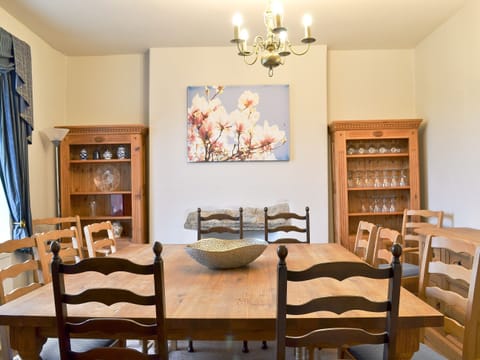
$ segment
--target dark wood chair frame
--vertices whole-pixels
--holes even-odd
[[[301,215],[291,212],[285,212],[272,215],[268,215],[268,207],[264,207],[264,226],[265,240],[269,243],[310,243],[310,227],[309,208],[307,205],[305,208],[305,215]],[[283,237],[278,239],[274,241],[269,240],[269,234],[275,232],[288,232],[286,233],[292,232],[305,233],[305,241],[290,237]],[[302,228],[298,226],[289,224],[272,227],[268,224],[270,220],[283,220],[288,221],[293,219],[301,220],[305,220],[305,227]]]
[[[384,344],[383,359],[394,358],[396,343],[396,331],[398,320],[399,302],[401,282],[401,264],[400,259],[402,248],[398,243],[392,247],[393,261],[388,268],[381,269],[375,268],[363,262],[341,262],[321,263],[304,270],[294,271],[287,269],[286,259],[288,252],[286,245],[280,245],[277,251],[279,259],[277,277],[277,286],[278,290],[277,305],[276,338],[277,343],[276,360],[285,360],[285,347],[295,347],[320,348],[335,347],[339,348],[345,345],[366,344]],[[375,279],[389,279],[388,293],[385,301],[375,302],[361,296],[341,296],[319,297],[302,304],[287,304],[287,282],[298,282],[327,277],[336,279],[340,281],[354,276],[360,276]],[[314,330],[308,334],[293,336],[287,336],[287,314],[292,315],[306,314],[319,311],[332,311],[338,314],[358,309],[375,312],[386,312],[386,322],[385,331],[373,333],[361,328],[323,328]]]
[[[165,295],[163,269],[163,261],[161,257],[162,246],[159,242],[155,242],[153,249],[155,256],[152,264],[142,265],[134,263],[127,259],[110,257],[91,258],[85,259],[75,264],[63,264],[59,255],[60,247],[59,242],[53,242],[51,248],[54,255],[51,266],[53,287],[61,360],[76,359],[80,360],[107,359],[126,360],[161,359],[168,359],[168,351],[165,318]],[[129,290],[118,288],[97,288],[93,287],[76,294],[67,293],[65,289],[64,274],[80,274],[89,271],[93,271],[108,275],[120,271],[140,275],[153,275],[154,295],[142,295],[136,294]],[[124,318],[92,318],[80,322],[76,322],[68,316],[67,304],[75,304],[86,303],[91,301],[100,302],[109,306],[116,303],[125,302],[141,305],[154,305],[156,313],[156,322],[152,324]],[[71,334],[81,337],[89,337],[93,334],[101,334],[108,338],[119,339],[135,337],[135,338],[156,339],[158,351],[154,354],[146,354],[131,348],[121,347],[104,347],[92,349],[82,353],[73,352],[71,346]]]
[[[229,233],[236,234],[238,233],[240,238],[243,238],[243,208],[240,206],[238,216],[234,216],[229,214],[223,213],[214,213],[207,216],[201,216],[201,208],[197,208],[197,240],[201,240],[203,234],[214,233]],[[232,225],[237,221],[239,225],[239,229],[227,226],[211,226],[207,228],[202,228],[202,223],[204,224],[214,220],[223,221],[232,221]]]

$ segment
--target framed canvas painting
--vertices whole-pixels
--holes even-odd
[[[255,161],[289,161],[289,85],[249,85],[247,86],[188,86],[187,91],[187,158],[189,162],[222,162]]]

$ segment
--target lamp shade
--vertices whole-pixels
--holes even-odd
[[[69,129],[63,128],[48,128],[43,130],[43,131],[50,141],[54,142],[55,141],[62,141],[69,131]]]

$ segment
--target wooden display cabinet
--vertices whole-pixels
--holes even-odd
[[[80,215],[82,227],[90,223],[109,220],[121,225],[122,229],[121,238],[136,243],[148,243],[147,228],[146,161],[146,144],[147,128],[142,125],[106,125],[102,126],[61,126],[70,130],[60,146],[60,171],[61,205],[62,216]]]
[[[328,125],[332,144],[332,165],[334,225],[334,236],[336,242],[353,251],[356,231],[360,220],[368,221],[384,227],[401,230],[404,208],[418,209],[420,205],[418,147],[418,129],[421,119],[408,119],[406,120],[377,120],[335,121]]]

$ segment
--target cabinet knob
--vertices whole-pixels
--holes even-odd
[[[94,141],[98,143],[103,142],[104,142],[104,137],[98,136],[94,138]]]
[[[373,134],[373,136],[378,137],[379,137],[383,136],[383,132],[381,131],[374,131]]]

